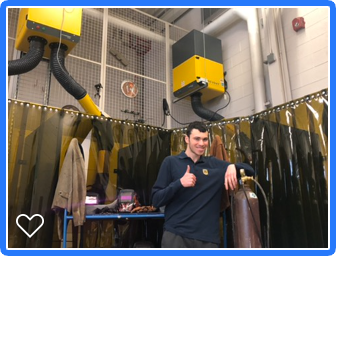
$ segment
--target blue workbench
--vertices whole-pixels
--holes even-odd
[[[119,219],[126,219],[124,220],[133,219],[164,219],[164,213],[153,212],[151,213],[124,213],[102,214],[96,214],[86,215],[86,220],[91,220]],[[73,219],[73,215],[68,215],[66,208],[64,212],[64,216],[63,241],[63,248],[66,248],[68,223],[69,220]]]

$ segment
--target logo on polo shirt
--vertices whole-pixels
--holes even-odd
[[[208,175],[208,170],[207,169],[203,169],[203,171],[202,171],[204,175]]]

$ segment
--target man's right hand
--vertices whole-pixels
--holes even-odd
[[[196,176],[194,174],[190,173],[190,167],[188,164],[187,169],[184,175],[180,180],[183,187],[194,187],[196,183]]]

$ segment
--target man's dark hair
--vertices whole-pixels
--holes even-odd
[[[187,129],[186,135],[189,137],[190,137],[191,131],[194,129],[196,129],[200,131],[200,132],[204,132],[208,131],[207,127],[203,122],[197,121],[193,121],[195,122],[190,123]]]

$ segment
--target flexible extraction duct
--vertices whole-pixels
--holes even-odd
[[[190,96],[191,98],[191,102],[192,108],[196,115],[208,121],[217,121],[223,119],[223,116],[220,115],[204,107],[203,106],[201,100],[202,93],[200,92],[196,92]]]
[[[50,45],[51,51],[50,64],[52,73],[65,90],[70,94],[77,100],[81,100],[85,97],[87,93],[85,89],[80,85],[71,77],[66,69],[64,64],[65,54],[67,47],[63,44],[60,45],[60,49],[58,43],[54,43]]]
[[[51,70],[53,74],[62,87],[78,101],[87,113],[91,115],[101,116],[101,113],[95,104],[90,97],[85,89],[72,78],[66,69],[64,64],[65,54],[67,47],[63,44],[55,43],[50,44],[51,52],[50,62]]]
[[[29,38],[29,51],[21,58],[16,60],[12,60],[8,62],[8,74],[9,76],[22,74],[28,72],[32,70],[39,64],[42,59],[44,52],[44,48],[47,42],[45,39],[37,36],[33,36]]]

